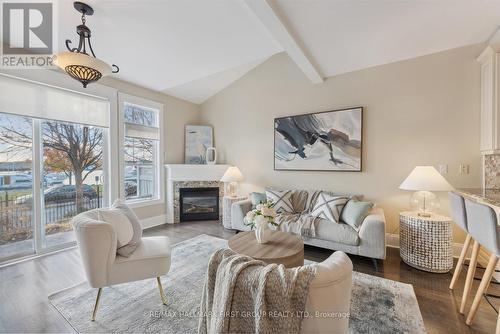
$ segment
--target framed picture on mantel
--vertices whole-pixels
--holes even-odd
[[[206,155],[207,149],[213,147],[213,130],[211,126],[186,125],[185,130],[185,164],[207,164]]]
[[[274,170],[325,171],[353,171],[360,172],[362,168],[362,121],[363,107],[357,107],[351,108],[291,116],[274,119]]]

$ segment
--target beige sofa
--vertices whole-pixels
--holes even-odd
[[[316,223],[316,237],[304,238],[304,243],[306,244],[333,250],[339,250],[351,254],[364,256],[372,259],[375,267],[377,270],[377,264],[376,259],[385,259],[386,255],[385,224],[385,218],[383,210],[380,208],[374,207],[370,213],[363,221],[358,232],[349,225],[344,223],[336,223],[322,219],[318,219]],[[231,210],[231,228],[238,231],[247,231],[251,229],[244,224],[244,218],[247,212],[253,208],[250,199],[233,203]],[[307,211],[302,214],[308,214]]]

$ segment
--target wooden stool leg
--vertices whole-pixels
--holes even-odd
[[[467,317],[466,322],[467,326],[471,324],[479,306],[481,299],[491,279],[498,261],[498,257],[494,254],[492,254],[489,259],[488,264],[485,271],[479,287],[476,294],[472,305]]]
[[[466,278],[463,294],[460,307],[460,313],[464,315],[467,301],[472,285],[476,269],[477,260],[478,254],[480,247],[479,243],[475,240],[474,240],[471,257],[469,267]]]
[[[467,234],[461,253],[457,262],[455,270],[450,284],[449,289],[454,289],[460,275],[462,268],[467,252],[468,251],[471,239],[472,238],[470,234]]]

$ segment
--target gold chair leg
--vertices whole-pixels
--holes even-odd
[[[163,304],[166,305],[167,305],[167,301],[165,296],[164,294],[164,290],[163,290],[160,277],[157,277],[157,282],[160,294],[161,299]]]
[[[469,248],[470,243],[471,239],[471,235],[467,234],[460,256],[457,262],[455,270],[450,284],[449,289],[454,289],[454,288],[459,277],[461,272],[466,255]]]
[[[500,311],[497,319],[496,329],[495,333],[498,334],[500,334]]]
[[[486,289],[491,279],[495,269],[498,259],[495,254],[491,254],[490,258],[479,287],[476,294],[472,305],[465,323],[470,326],[479,306],[482,297],[484,292],[486,292]]]
[[[98,291],[94,307],[92,315],[91,321],[95,321],[96,314],[98,307],[101,294],[102,290],[102,288],[99,288]]]
[[[478,242],[474,240],[474,242],[468,270],[465,283],[459,313],[464,314],[468,298],[472,285],[476,268],[477,261],[478,255],[480,248],[480,246]]]

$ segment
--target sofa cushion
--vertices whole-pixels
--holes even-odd
[[[294,190],[291,196],[292,198],[292,202],[293,208],[295,213],[298,213],[309,212],[313,203],[311,204],[314,198],[315,200],[315,195],[316,191],[300,190]]]
[[[299,192],[303,192],[307,193],[306,205],[304,210],[302,210],[306,212],[310,212],[313,210],[317,200],[318,196],[323,193],[331,196],[338,197],[347,197],[351,199],[361,200],[363,199],[363,195],[355,195],[330,191],[316,190],[303,190]]]
[[[326,219],[338,223],[340,220],[340,215],[345,204],[349,201],[349,197],[345,196],[333,196],[328,194],[322,191],[318,196],[314,207],[311,212],[313,216]]]
[[[321,239],[335,242],[355,246],[359,246],[359,236],[355,229],[347,224],[343,223],[336,224],[326,219],[318,218],[316,221],[316,239]]]
[[[346,204],[343,209],[341,213],[341,221],[349,225],[358,231],[364,219],[366,218],[373,206],[373,203],[369,202],[357,201],[351,198]]]
[[[284,190],[266,189],[266,198],[274,203],[272,206],[276,211],[278,213],[294,213],[293,205],[291,196],[293,192],[292,190]]]
[[[252,209],[255,209],[257,205],[263,203],[267,201],[266,193],[264,191],[263,193],[257,192],[252,192],[251,194],[250,192],[250,197],[252,204]]]
[[[108,284],[117,284],[156,277],[164,275],[169,271],[171,263],[171,246],[168,238],[163,236],[157,236],[144,238],[130,257],[117,256],[115,261],[111,266],[108,275]]]

